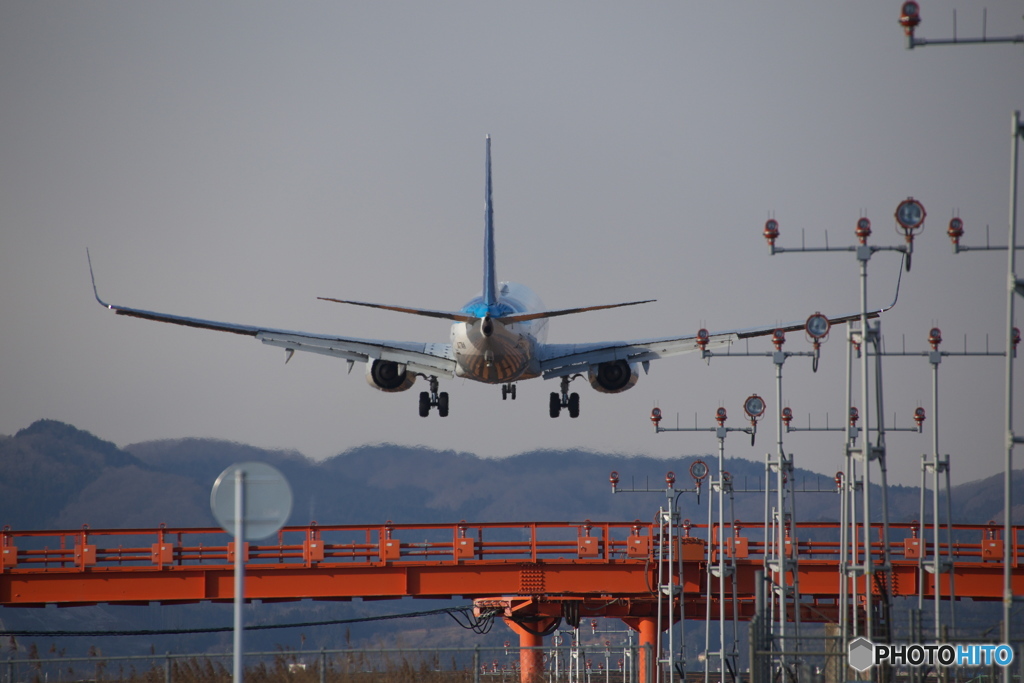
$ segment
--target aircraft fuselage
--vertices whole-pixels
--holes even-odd
[[[498,316],[544,310],[543,304],[535,293],[524,285],[503,281],[499,286],[498,306],[492,306],[490,312],[480,296],[463,307],[462,312],[479,315],[473,322],[456,322],[451,329],[451,346],[457,365],[455,375],[486,383],[499,384],[540,376],[538,349],[546,341],[548,319],[542,319],[506,324],[494,319]]]

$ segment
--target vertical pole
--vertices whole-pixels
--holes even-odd
[[[724,474],[724,437],[720,437],[719,441],[718,460],[719,469],[718,480],[718,523],[717,527],[718,549],[719,589],[719,659],[720,680],[724,683],[726,671],[725,660],[726,647],[725,642],[725,604],[726,556],[727,543],[731,542],[725,538],[726,530],[724,522],[724,496],[726,484]]]
[[[938,668],[939,679],[941,683],[949,683],[949,675],[951,668],[943,666]],[[941,630],[941,642],[945,643],[949,643],[949,632],[948,625],[944,625]]]
[[[883,350],[881,340],[881,321],[875,325],[874,335],[875,361],[875,390],[877,409],[878,457],[880,469],[880,488],[882,513],[882,540],[883,570],[887,572],[891,571],[889,540],[888,492],[887,477],[887,453],[885,437],[883,378],[882,368]]]
[[[772,548],[774,547],[771,542],[770,521],[771,475],[771,454],[767,452],[765,457],[764,480],[764,488],[765,492],[763,518],[763,548],[762,569],[763,575],[768,575],[769,571],[769,561]],[[762,622],[762,626],[767,630],[773,629],[774,623],[770,626]],[[765,617],[761,617],[763,622]]]
[[[940,580],[941,556],[939,533],[938,503],[939,491],[938,471],[940,456],[938,429],[938,370],[941,357],[938,351],[932,351],[932,371],[933,396],[932,409],[933,455],[933,506],[933,528],[934,556],[933,560],[934,578],[934,622],[935,642],[940,642],[941,616],[941,584]]]
[[[940,536],[939,538],[940,526],[938,501],[939,493],[939,457],[936,453],[932,476],[933,500],[932,510],[933,518],[933,529],[934,551],[933,561],[934,579],[934,630],[936,643],[943,642],[940,638],[942,632],[941,617],[941,595],[942,589],[941,578],[942,570]]]
[[[752,626],[751,636],[752,646],[752,652],[750,666],[752,683],[767,683],[769,678],[766,674],[765,655],[756,654],[760,651],[768,650],[766,635],[768,631],[768,625],[766,621],[765,598],[764,592],[765,582],[765,572],[756,569],[754,582],[755,610],[756,622]]]
[[[856,460],[855,454],[851,454],[848,460],[851,473],[850,506],[849,517],[850,523],[851,554],[853,566],[848,569],[849,576],[851,609],[850,618],[854,637],[861,635],[862,622],[859,618],[859,607],[860,603],[859,596],[860,585],[857,574],[860,570],[861,552],[860,528],[858,521],[857,493],[864,487],[858,488]]]
[[[165,683],[171,683],[172,679],[172,673],[170,653],[169,651],[166,653],[164,665],[164,679]]]
[[[783,671],[787,671],[787,657],[784,653],[789,650],[789,644],[787,638],[787,604],[789,589],[787,578],[787,569],[788,561],[786,552],[787,528],[785,497],[785,469],[784,456],[779,454],[776,471],[777,499],[777,507],[775,511],[778,529],[776,540],[778,551],[778,565],[779,571],[777,585],[778,596],[779,648],[782,653],[778,658]]]
[[[326,652],[324,648],[322,648],[320,653],[319,670],[319,683],[326,683]]]
[[[759,648],[757,635],[760,628],[759,615],[756,611],[749,623],[748,651],[749,671],[749,677],[747,683],[761,683],[758,673],[757,665],[758,659],[757,651]]]
[[[911,608],[909,611],[910,633],[910,643],[922,643],[920,623],[922,610]],[[911,666],[908,672],[911,683],[918,683],[920,676],[920,668]]]
[[[235,518],[234,597],[233,629],[234,633],[233,644],[233,683],[243,683],[243,619],[242,609],[244,602],[244,565],[245,551],[244,490],[245,472],[240,468],[235,471],[235,505],[234,514]]]
[[[522,683],[537,683],[543,677],[543,653],[538,648],[544,646],[542,637],[522,632],[520,636],[520,666]]]
[[[954,560],[953,549],[952,513],[950,479],[950,457],[947,453],[944,460],[945,488],[946,492],[947,536],[947,544],[949,575],[948,585],[949,599],[950,626],[954,639],[956,635],[956,604]]]
[[[1003,612],[1003,624],[1002,643],[1011,644],[1010,616],[1013,599],[1011,576],[1011,550],[1015,546],[1012,527],[1012,487],[1014,434],[1013,427],[1013,330],[1016,289],[1015,257],[1016,251],[1017,193],[1017,179],[1019,140],[1022,132],[1019,110],[1013,112],[1011,153],[1008,255],[1008,274],[1006,354],[1006,389],[1005,396],[1007,441],[1004,468],[1004,501]],[[1003,683],[1011,683],[1012,677],[1010,667],[1003,667]]]
[[[664,554],[664,509],[659,506],[658,517],[659,522],[658,533],[658,549],[657,553],[658,565],[658,589],[656,616],[658,624],[664,623],[663,618],[663,595],[661,594],[664,583],[664,576],[665,572],[663,552]],[[654,670],[660,672],[660,663],[661,643],[662,634],[658,628],[655,632],[655,636],[653,648],[656,661]],[[657,680],[657,678],[651,678],[651,683]]]
[[[713,478],[709,487],[707,532],[708,538],[707,550],[709,554],[707,558],[705,602],[706,602],[705,631],[703,675],[704,683],[710,683],[710,634],[711,612],[711,586],[713,574],[711,567],[711,559],[715,544],[713,529],[713,500],[715,488],[715,482]],[[719,469],[718,477],[720,481],[721,470]]]
[[[925,517],[925,500],[927,488],[926,472],[927,468],[927,454],[921,454],[921,478],[919,507],[918,530],[919,553],[918,558],[918,595],[917,608],[919,616],[923,609],[924,591],[924,586],[926,579],[926,573],[924,567],[924,559],[927,548],[927,539]]]
[[[480,650],[479,645],[475,645],[474,649],[472,662],[473,672],[473,683],[479,683],[480,679]]]
[[[733,669],[738,677],[739,667],[738,651],[739,635],[738,631],[739,613],[737,587],[737,571],[735,545],[734,539],[737,535],[735,524],[736,520],[733,489],[730,484],[730,497],[730,553],[729,557],[731,584],[732,612],[732,634],[733,644],[732,651]]]
[[[792,565],[792,572],[793,578],[792,587],[794,610],[794,618],[793,641],[795,645],[794,650],[800,650],[801,615],[800,610],[799,569],[799,550],[798,546],[799,540],[796,533],[797,513],[795,507],[795,472],[793,466],[793,457],[791,453],[787,461],[787,472],[793,476],[788,476],[789,484],[789,498],[791,534],[791,547],[793,552]]]
[[[687,664],[687,656],[688,652],[686,642],[686,623],[684,590],[685,586],[684,571],[684,563],[681,543],[674,542],[674,547],[678,550],[677,555],[677,569],[679,585],[679,670],[684,671]],[[677,526],[676,533],[676,538],[681,538],[678,527],[681,526],[681,515],[678,510],[674,510],[674,522]],[[681,680],[685,676],[680,676]]]
[[[668,615],[668,680],[673,681],[675,668],[674,631],[675,627],[674,620],[676,589],[673,577],[673,567],[674,553],[676,549],[675,532],[676,525],[674,503],[674,490],[670,487],[666,490],[667,496],[668,517],[667,521],[668,533],[668,549],[666,567],[667,584],[669,589],[667,597]],[[682,586],[679,585],[679,600],[681,605],[683,599],[682,592]]]
[[[780,550],[779,557],[780,579],[778,583],[781,590],[779,598],[780,610],[779,626],[780,642],[780,650],[787,651],[789,647],[786,641],[787,629],[787,619],[786,602],[788,598],[788,588],[786,572],[788,561],[785,544],[786,536],[786,514],[784,482],[786,469],[785,464],[786,457],[783,450],[781,420],[782,390],[782,366],[786,356],[781,351],[777,351],[774,359],[776,367],[776,399],[779,412],[778,421],[778,432],[776,456],[778,464],[777,481],[778,485],[777,498],[777,512],[780,520],[778,541]],[[781,660],[785,671],[785,654]]]
[[[838,648],[840,651],[846,647],[847,635],[848,591],[847,560],[848,545],[847,540],[848,484],[849,466],[847,462],[840,488],[840,524],[839,573],[838,577],[840,593],[837,615],[840,641]],[[847,461],[849,460],[847,448]],[[841,675],[846,675],[841,671]]]
[[[870,463],[872,450],[871,439],[868,384],[869,380],[868,363],[868,349],[870,330],[867,314],[867,263],[871,253],[868,247],[862,246],[858,255],[860,260],[861,308],[861,414],[863,436],[861,443],[861,451],[863,455],[863,500],[864,562],[865,634],[868,639],[874,638],[873,625],[873,560],[871,549]]]
[[[649,617],[642,617],[638,620],[639,640],[639,683],[655,683],[656,679],[655,675],[657,655],[655,650],[659,628],[656,619]]]
[[[539,632],[525,629],[511,620],[506,621],[519,635],[520,667],[520,683],[538,683],[542,680],[544,671],[543,662],[543,637]],[[544,629],[545,621],[537,622],[538,628]]]
[[[890,540],[889,525],[886,436],[885,431],[882,363],[883,355],[881,331],[881,320],[874,325],[873,344],[875,352],[875,386],[877,425],[877,456],[880,473],[881,527],[881,542],[882,560],[881,569],[887,582],[886,590],[882,594],[886,634],[884,642],[891,642],[892,631],[891,618],[891,596],[889,584],[892,577],[892,571],[889,540]]]
[[[854,346],[852,325],[847,330],[846,399],[846,413],[843,420],[847,426],[843,485],[841,493],[841,541],[839,566],[840,574],[840,653],[845,652],[850,635],[850,604],[856,605],[855,596],[851,601],[850,592],[850,565],[856,565],[854,500],[855,488],[854,466],[852,455],[854,428],[849,422],[849,417],[853,408],[852,387]],[[841,654],[840,675],[846,678],[845,657]],[[854,620],[854,633],[856,633],[856,620]]]

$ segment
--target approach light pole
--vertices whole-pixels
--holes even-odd
[[[956,30],[956,10],[953,14],[953,37],[949,39],[928,39],[915,37],[915,32],[921,22],[920,5],[914,0],[907,0],[901,4],[901,12],[899,23],[903,27],[906,38],[906,46],[908,50],[929,45],[945,45],[989,43],[1016,44],[1024,43],[1024,35],[1019,34],[1015,36],[987,37],[987,9],[983,9],[982,36],[973,38],[958,38]]]
[[[1004,477],[1003,584],[1002,642],[1009,644],[1012,636],[1011,621],[1012,606],[1019,597],[1015,598],[1012,587],[1012,566],[1016,559],[1014,548],[1018,545],[1013,534],[1012,516],[1013,500],[1012,496],[1013,450],[1015,445],[1024,443],[1024,436],[1015,435],[1013,415],[1013,377],[1016,348],[1020,340],[1020,330],[1014,324],[1016,295],[1024,296],[1024,280],[1018,278],[1016,271],[1016,252],[1023,248],[1017,242],[1018,185],[1019,151],[1020,140],[1024,135],[1024,125],[1019,109],[1012,114],[1011,131],[1010,198],[1009,205],[1008,238],[1006,246],[992,246],[987,244],[983,247],[964,246],[959,243],[964,233],[963,221],[956,217],[952,220],[947,231],[953,245],[954,252],[1007,250],[1006,348],[1005,393],[1005,444]],[[1003,683],[1011,683],[1012,675],[1008,666],[1003,672]],[[1024,657],[1024,652],[1018,652],[1017,657]]]
[[[732,660],[732,671],[738,671],[738,607],[735,556],[731,531],[727,537],[724,510],[724,496],[728,494],[730,501],[730,529],[735,530],[734,493],[731,476],[724,468],[724,442],[729,432],[742,432],[750,435],[752,446],[757,432],[757,423],[764,415],[766,407],[764,399],[753,393],[744,402],[743,408],[751,427],[734,428],[725,426],[728,416],[725,407],[718,407],[715,414],[716,427],[661,427],[662,411],[657,407],[652,410],[650,418],[657,432],[714,432],[718,441],[718,477],[710,479],[711,492],[717,496],[717,506],[713,499],[708,500],[707,544],[708,549],[705,606],[705,641],[703,667],[704,683],[710,683],[710,628],[712,604],[711,575],[718,578],[719,628],[719,676],[725,677],[727,656]],[[725,607],[726,602],[725,585],[727,578],[731,584],[732,622],[732,653],[726,654],[725,624],[726,620]],[[707,464],[698,460],[691,464],[690,473],[698,491],[708,472]],[[714,520],[714,510],[717,508],[717,525]],[[785,583],[784,572],[781,583]],[[785,601],[785,593],[780,601]]]

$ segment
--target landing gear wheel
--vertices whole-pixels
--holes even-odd
[[[556,418],[559,416],[561,408],[561,399],[559,394],[551,391],[549,405],[550,418]]]
[[[560,392],[552,392],[550,396],[549,411],[552,418],[558,417],[562,408],[567,408],[569,413],[570,418],[577,418],[580,412],[579,397],[577,393],[569,393],[569,384],[572,380],[582,375],[574,375],[572,376],[562,376],[560,382]]]
[[[419,398],[419,417],[428,417],[431,406],[430,396],[428,392],[421,392]]]
[[[513,401],[516,399],[516,385],[510,382],[502,385],[502,400],[506,400],[510,397]]]
[[[580,410],[579,396],[576,392],[569,395],[568,404],[568,410],[570,418],[578,418]]]
[[[437,407],[439,417],[447,417],[449,413],[449,396],[447,392],[441,392],[438,396]]]
[[[428,377],[430,388],[430,392],[421,392],[419,398],[419,415],[422,417],[427,417],[432,407],[437,406],[439,416],[444,417],[448,416],[449,410],[449,400],[447,392],[438,393],[438,381],[435,375]]]

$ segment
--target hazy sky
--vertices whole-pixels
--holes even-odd
[[[721,404],[739,427],[743,398],[759,392],[776,413],[774,367],[768,359],[716,359],[708,366],[694,355],[661,361],[629,393],[603,396],[581,381],[582,417],[549,419],[546,400],[556,381],[520,384],[517,401],[501,402],[499,387],[450,380],[451,417],[417,417],[417,391],[388,395],[367,387],[361,367],[306,353],[284,365],[285,352],[246,338],[114,316],[93,301],[84,250],[90,247],[101,296],[116,304],[241,323],[393,340],[448,341],[448,323],[316,301],[318,295],[451,310],[481,289],[484,135],[492,134],[499,279],[527,283],[551,309],[657,297],[657,303],[552,320],[552,343],[637,338],[793,321],[815,312],[848,313],[858,310],[857,260],[850,254],[770,256],[760,233],[769,214],[781,222],[781,245],[852,245],[859,216],[873,220],[872,244],[899,245],[892,212],[910,194],[923,202],[929,214],[896,309],[882,320],[888,349],[924,350],[930,326],[941,326],[947,349],[1004,349],[1006,252],[953,254],[944,229],[955,211],[966,223],[966,244],[1007,241],[1011,112],[1024,106],[1024,48],[992,45],[905,49],[897,2],[390,2],[95,2],[0,2],[0,433],[11,434],[41,417],[66,421],[119,444],[196,435],[296,450],[320,459],[365,443],[392,442],[502,456],[542,447],[673,456],[716,451],[713,434],[655,434],[646,416],[654,405],[707,427]],[[940,451],[952,454],[954,480],[965,481],[1002,471],[1004,359],[953,357],[940,365]],[[784,399],[804,425],[840,424],[845,403],[843,330],[826,342],[818,374],[800,357],[785,364]],[[887,359],[885,409],[905,428],[917,404],[931,411],[931,367],[925,358]],[[925,0],[920,37],[950,38],[956,8],[960,37],[981,35],[983,10],[976,3]],[[799,466],[832,474],[843,462],[841,435],[802,433],[785,438]],[[930,430],[889,437],[889,466],[895,482],[917,484],[921,454],[932,449]],[[879,253],[869,262],[871,306],[887,303],[895,286],[899,258]],[[1020,2],[987,2],[989,36],[1024,33]],[[774,425],[765,424],[754,447],[741,435],[727,440],[728,454],[758,460],[774,445]],[[801,335],[791,335],[786,350],[808,350]]]

